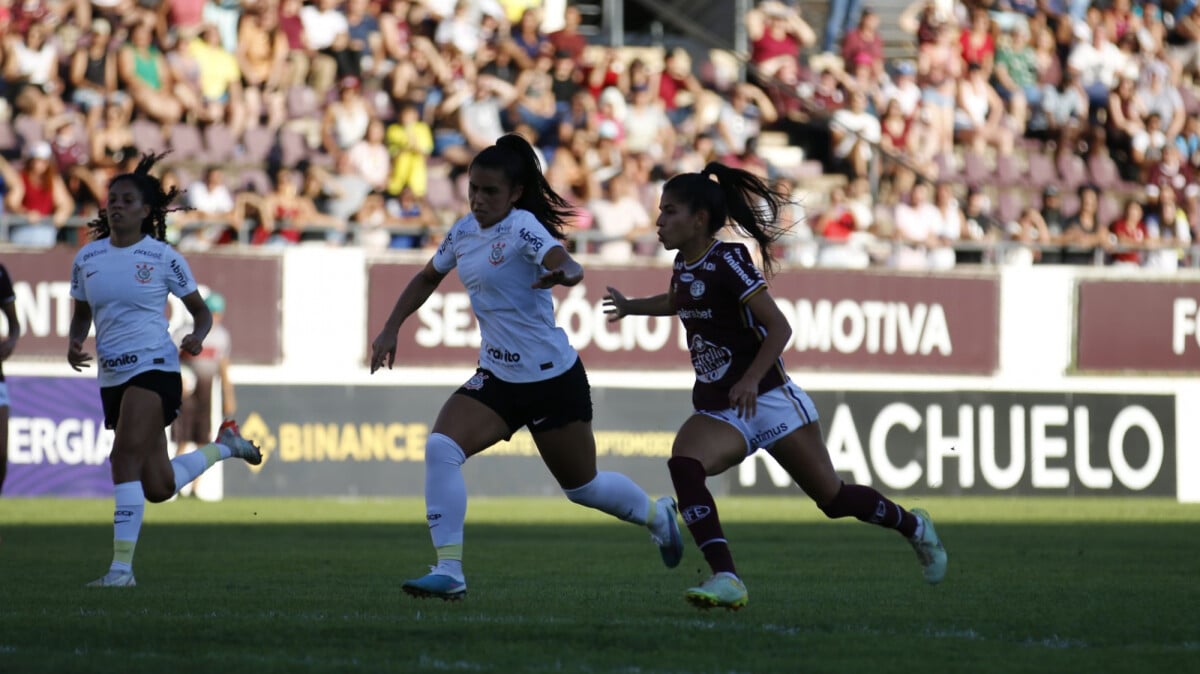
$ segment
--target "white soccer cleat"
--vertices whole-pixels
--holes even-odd
[[[251,442],[241,436],[236,421],[227,418],[220,426],[216,442],[230,449],[234,457],[241,458],[251,465],[261,465],[263,458],[260,449]]]
[[[104,576],[86,584],[86,587],[136,587],[136,582],[135,577],[132,571],[125,571],[111,570]]]

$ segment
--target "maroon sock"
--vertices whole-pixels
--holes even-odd
[[[725,572],[736,573],[730,549],[723,533],[714,499],[705,485],[706,472],[700,461],[685,457],[673,457],[668,460],[668,467],[676,493],[680,512],[697,545],[703,553],[713,573]]]
[[[914,535],[917,524],[916,517],[897,504],[886,498],[876,490],[868,486],[847,484],[843,483],[834,499],[819,508],[830,518],[838,518],[852,516],[861,521],[896,530],[909,539]]]

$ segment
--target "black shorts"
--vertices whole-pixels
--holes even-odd
[[[474,376],[455,392],[478,400],[501,416],[509,428],[508,440],[521,427],[528,426],[531,432],[552,430],[576,421],[591,422],[593,414],[589,383],[581,358],[567,372],[544,381],[521,383],[506,382],[498,378],[489,370],[478,368]]]
[[[157,370],[150,370],[138,374],[121,384],[110,387],[101,387],[100,392],[105,420],[105,428],[114,430],[117,425],[122,399],[126,389],[132,386],[148,390],[158,394],[162,404],[164,427],[170,426],[178,414],[182,396],[182,382],[180,373]]]

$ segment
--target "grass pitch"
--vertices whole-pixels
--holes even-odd
[[[764,672],[1200,672],[1200,507],[1143,499],[901,499],[930,510],[951,557],[948,578],[936,588],[925,585],[910,547],[897,534],[852,521],[827,522],[807,500],[799,498],[721,499],[722,517],[751,600],[742,612],[698,611],[683,602],[682,590],[708,576],[702,557],[690,544],[680,568],[665,570],[646,532],[560,500],[472,499],[465,546],[469,596],[458,603],[412,599],[399,592],[399,581],[422,574],[432,557],[420,500],[230,500],[216,505],[189,500],[148,507],[135,565],[140,586],[129,590],[83,588],[106,570],[111,550],[111,501],[7,500],[0,503],[0,672],[186,672],[249,673],[436,672],[741,673]]]

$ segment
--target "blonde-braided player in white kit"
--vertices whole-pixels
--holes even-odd
[[[678,566],[683,550],[673,498],[652,499],[625,474],[597,470],[589,381],[579,356],[555,321],[550,287],[577,285],[584,271],[559,242],[570,207],[546,182],[532,147],[519,135],[506,135],[477,155],[469,168],[470,213],[453,226],[433,257],[405,288],[372,347],[371,372],[395,361],[398,328],[427,300],[450,270],[457,268],[479,324],[482,341],[477,372],[445,402],[427,441],[425,491],[428,524],[439,561],[428,575],[403,582],[402,589],[412,596],[457,600],[467,593],[462,566],[463,536],[467,497],[461,466],[467,459],[527,426],[545,463],[570,500],[649,528],[667,567]]]
[[[71,289],[74,306],[69,331],[68,363],[77,371],[89,366],[92,356],[82,351],[94,318],[99,387],[107,428],[116,429],[110,460],[114,485],[114,552],[109,572],[88,585],[96,587],[128,587],[137,585],[131,565],[143,518],[145,501],[164,502],[219,460],[236,457],[256,466],[263,460],[258,447],[241,437],[232,419],[222,424],[216,442],[170,461],[165,430],[177,415],[181,399],[180,350],[197,355],[212,324],[212,315],[202,299],[187,261],[165,240],[165,217],[178,191],[164,192],[161,182],[149,172],[161,156],[145,155],[132,173],[121,174],[111,181],[106,206],[89,226],[94,240],[79,250],[73,262]],[[165,311],[168,293],[180,297],[193,319],[194,330],[177,347],[170,337]]]

